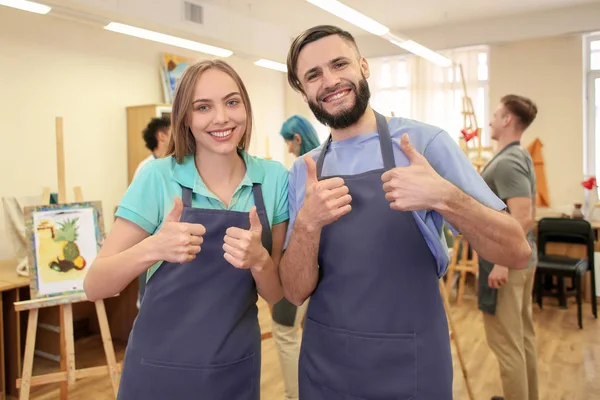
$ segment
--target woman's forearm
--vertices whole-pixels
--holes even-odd
[[[121,292],[130,283],[141,274],[146,271],[159,260],[152,242],[152,236],[150,236],[129,248],[113,255],[99,256],[94,260],[87,273],[84,282],[84,288],[87,298],[91,301],[102,299],[113,296]]]
[[[258,292],[261,297],[270,304],[276,304],[283,296],[283,291],[280,280],[277,266],[266,250],[264,255],[260,268],[250,269],[255,280]]]

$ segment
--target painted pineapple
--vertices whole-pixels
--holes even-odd
[[[62,248],[63,256],[58,258],[58,262],[65,261],[73,264],[76,269],[83,269],[85,266],[85,260],[81,257],[79,248],[76,242],[78,237],[77,226],[78,217],[71,219],[67,219],[66,221],[59,223],[59,228],[55,233],[55,242],[62,242]]]

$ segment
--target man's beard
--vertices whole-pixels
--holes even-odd
[[[320,102],[316,103],[311,100],[308,101],[308,105],[318,121],[323,124],[333,129],[345,129],[359,121],[359,120],[365,112],[370,100],[370,92],[368,84],[365,78],[362,78],[359,83],[358,91],[356,85],[350,83],[350,88],[355,94],[355,103],[352,108],[343,110],[337,114],[330,114],[324,109]],[[338,90],[339,88],[334,88],[321,96],[321,99]]]

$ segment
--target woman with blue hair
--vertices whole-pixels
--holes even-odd
[[[278,350],[284,383],[285,392],[284,400],[298,400],[298,366],[301,337],[299,333],[299,327],[306,312],[308,301],[298,307],[284,298],[274,305],[272,315],[273,322],[272,327],[273,336]],[[320,145],[316,131],[307,119],[298,115],[294,115],[285,121],[280,132],[288,146],[288,151],[298,157],[302,156]]]
[[[320,144],[316,131],[310,122],[305,118],[299,115],[294,115],[284,122],[280,132],[288,146],[288,151],[298,157],[302,156],[306,153],[318,147]]]

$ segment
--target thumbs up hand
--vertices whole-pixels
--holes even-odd
[[[183,211],[183,203],[179,197],[175,197],[173,208],[165,218],[161,227],[157,234],[153,236],[155,243],[155,247],[161,254],[161,259],[165,261],[176,263],[185,263],[193,260],[200,251],[203,240],[203,236],[206,231],[205,227],[199,224],[179,222]]]
[[[305,225],[309,231],[316,231],[335,221],[351,211],[351,196],[348,188],[342,178],[337,177],[326,179],[319,181],[317,177],[317,171],[315,162],[310,156],[306,155],[303,158],[306,164],[307,171],[305,196],[303,205],[299,212],[298,217]]]
[[[431,209],[435,209],[442,199],[444,191],[451,185],[448,181],[442,178],[431,166],[425,157],[416,150],[410,142],[408,135],[406,133],[402,135],[400,144],[402,150],[411,164],[405,167],[397,167],[387,171],[381,177],[386,198],[390,203],[392,209],[403,211],[414,211]]]
[[[232,265],[236,268],[243,269],[251,269],[256,271],[260,271],[269,255],[267,251],[262,244],[262,226],[255,206],[253,206],[249,213],[250,229],[246,230],[235,227],[228,228],[225,235],[223,248],[224,252],[224,258]]]

